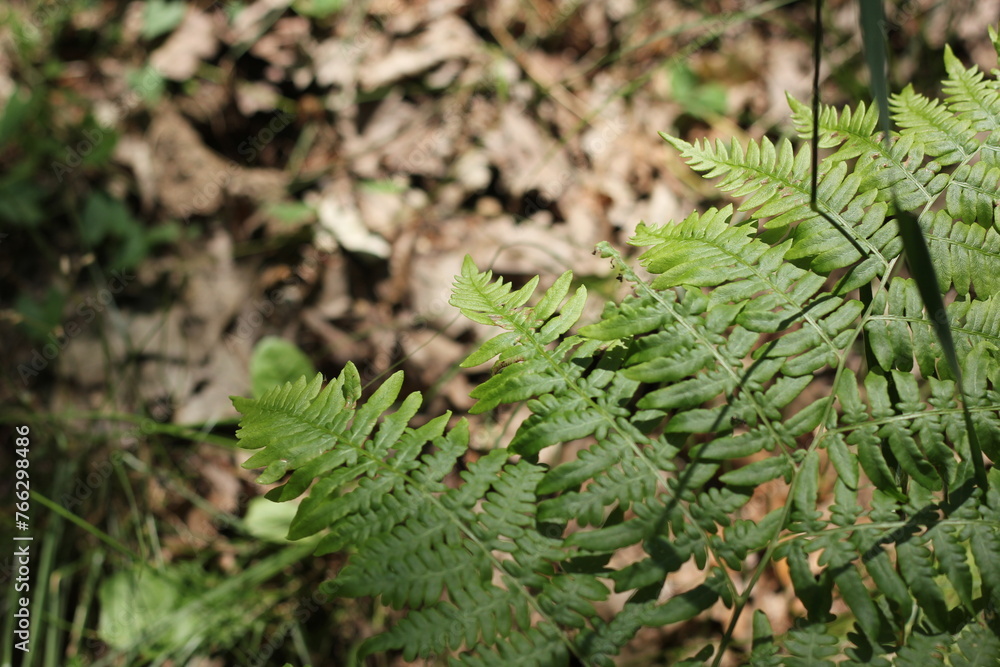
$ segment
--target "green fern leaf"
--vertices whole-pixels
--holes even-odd
[[[1000,93],[994,81],[986,80],[984,74],[976,68],[965,68],[954,54],[950,47],[946,44],[944,55],[945,68],[949,76],[943,86],[949,108],[954,114],[966,118],[973,130],[977,132],[990,131],[1000,128]]]
[[[911,84],[889,99],[895,122],[901,127],[901,134],[917,137],[923,142],[927,153],[943,166],[967,161],[977,149],[975,134],[970,122],[963,117],[954,115],[939,101],[929,99],[915,92]]]
[[[836,638],[826,633],[823,624],[813,623],[790,631],[786,640],[785,647],[789,653],[789,657],[785,658],[782,664],[788,667],[825,667],[835,665],[829,658],[838,654]]]
[[[765,614],[760,610],[755,610],[753,617],[753,648],[749,662],[756,667],[779,667],[782,663],[778,655],[779,647],[775,644],[772,627]]]
[[[954,667],[992,667],[997,664],[1000,653],[1000,638],[997,633],[980,624],[973,623],[966,626],[958,637],[954,649],[950,655],[950,664]]]

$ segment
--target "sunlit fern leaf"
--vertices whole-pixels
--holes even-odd
[[[927,239],[939,282],[939,288],[944,294],[953,287],[960,296],[966,296],[972,288],[980,298],[987,298],[1000,292],[1000,235],[995,228],[955,220],[943,210],[927,213],[920,218],[921,226]]]
[[[890,105],[896,122],[902,135],[917,137],[923,142],[926,152],[943,166],[967,161],[976,151],[978,147],[974,132],[968,119],[956,116],[940,101],[927,98],[915,92],[912,85],[907,85],[904,90],[890,98]]]
[[[997,205],[996,194],[1000,180],[1000,167],[981,161],[971,165],[966,163],[959,165],[953,173],[946,189],[946,209],[956,220],[961,219],[965,224],[977,223],[987,227],[1000,225],[1000,219],[997,215]]]
[[[950,46],[946,45],[944,53],[945,67],[949,77],[942,83],[948,107],[955,115],[964,117],[975,132],[1000,130],[1000,88],[995,80],[986,78],[985,74],[975,67],[966,68],[954,54]]]

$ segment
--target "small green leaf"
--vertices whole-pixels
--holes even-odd
[[[298,13],[304,16],[315,19],[324,19],[329,17],[339,11],[344,5],[344,0],[295,0],[292,4],[292,8]]]
[[[816,449],[809,450],[796,475],[791,493],[791,497],[798,511],[804,516],[812,516],[816,511],[816,505],[819,483],[819,454]]]
[[[470,368],[485,363],[512,346],[515,345],[519,337],[518,332],[505,332],[486,341],[474,352],[467,357],[460,365],[463,368]]]
[[[714,604],[719,598],[718,592],[707,585],[701,585],[673,597],[664,604],[646,612],[643,619],[648,625],[661,627],[689,620]]]
[[[752,463],[724,474],[719,480],[728,485],[754,487],[776,478],[781,477],[789,478],[792,473],[792,468],[787,458],[783,456],[771,456],[771,457]]]
[[[141,31],[142,38],[146,40],[152,40],[175,29],[182,21],[187,10],[187,3],[177,0],[148,0],[145,4],[143,15],[143,25]]]
[[[560,276],[539,301],[534,308],[535,316],[540,319],[546,320],[554,314],[567,294],[572,281],[573,275],[571,271],[566,271]]]
[[[303,376],[311,377],[316,372],[310,359],[293,343],[277,337],[268,336],[261,339],[255,347],[250,360],[250,372],[253,396],[260,397],[272,388],[288,382],[293,382]]]
[[[299,505],[295,503],[276,503],[261,497],[257,497],[250,500],[248,504],[244,522],[250,535],[264,541],[281,544],[288,542],[287,537],[290,525]]]
[[[747,433],[733,436],[718,437],[692,451],[692,458],[711,460],[725,460],[748,457],[762,450],[766,443],[766,438],[757,433]]]
[[[172,650],[197,636],[200,624],[195,616],[190,616],[185,619],[177,618],[178,624],[168,629],[163,627],[160,621],[182,607],[187,602],[184,582],[175,570],[159,571],[149,567],[142,567],[123,570],[113,573],[102,581],[98,591],[100,614],[97,632],[101,640],[117,650],[131,651],[138,647],[152,648],[157,645],[162,650]]]

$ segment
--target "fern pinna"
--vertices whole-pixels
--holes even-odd
[[[742,202],[660,227],[641,225],[630,243],[647,248],[638,259],[652,279],[642,278],[610,244],[597,247],[635,289],[620,303],[607,303],[599,321],[574,330],[587,295],[566,273],[536,301],[537,278],[518,290],[466,260],[451,300],[469,319],[502,330],[464,361],[466,368],[496,359],[493,375],[473,391],[475,414],[525,400],[531,413],[508,444],[463,467],[457,464],[469,445],[469,424],[443,416],[410,428],[422,399],[415,393],[398,402],[403,377],[395,375],[361,406],[361,380],[352,364],[324,388],[320,376],[274,389],[258,400],[236,398],[243,447],[260,450],[244,465],[266,468],[260,482],[286,481],[268,496],[282,502],[307,493],[290,528],[291,540],[321,533],[318,554],[351,549],[350,561],[328,585],[335,596],[378,596],[387,606],[408,610],[393,627],[363,644],[362,655],[394,650],[407,659],[439,655],[463,665],[609,665],[641,627],[684,623],[719,602],[731,610],[729,626],[683,664],[721,663],[724,655],[756,665],[997,664],[1000,588],[1000,472],[982,476],[967,424],[990,461],[1000,458],[1000,217],[1000,85],[946,53],[945,99],[930,100],[908,88],[891,99],[898,132],[883,143],[873,107],[821,111],[819,145],[830,152],[820,163],[815,211],[810,204],[810,145],[764,139],[748,146],[688,142],[664,136],[692,166]],[[965,386],[959,391],[916,285],[903,269],[897,215],[915,215],[929,246]],[[752,611],[753,642],[733,639],[738,617],[754,608],[753,591],[764,570],[781,563],[806,613],[777,638],[763,610]],[[744,517],[756,490],[768,482],[787,485],[787,502],[754,522]],[[550,468],[536,461],[541,449],[582,440],[588,443],[576,459]],[[613,592],[629,596],[618,615],[603,619],[594,606]],[[809,107],[790,99],[800,136],[809,139],[813,121]],[[642,556],[615,568],[611,558],[626,547]]]

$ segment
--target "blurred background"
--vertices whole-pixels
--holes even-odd
[[[356,646],[391,620],[394,613],[370,601],[329,601],[314,592],[341,567],[343,556],[312,558],[310,545],[283,540],[293,506],[266,502],[234,439],[237,416],[228,397],[256,395],[275,383],[318,371],[330,379],[351,359],[370,387],[396,367],[407,371],[407,389],[423,391],[425,415],[469,408],[468,392],[489,370],[457,368],[483,334],[446,303],[464,254],[518,283],[540,274],[544,283],[568,269],[604,299],[621,291],[611,266],[590,254],[601,239],[623,247],[639,221],[664,224],[723,198],[685,166],[656,132],[691,138],[778,138],[791,134],[785,94],[811,98],[813,3],[639,0],[248,0],[65,0],[14,2],[0,8],[0,338],[4,365],[0,395],[5,471],[13,470],[14,426],[30,427],[31,517],[31,654],[13,647],[12,547],[0,552],[0,582],[4,587],[0,665],[354,665]],[[988,71],[998,64],[985,30],[1000,18],[1000,2],[888,2],[886,30],[893,55],[891,84],[937,95],[944,45]],[[824,102],[841,105],[870,100],[860,44],[856,2],[826,2],[821,87]],[[669,664],[728,619],[712,609],[674,634],[644,631],[621,659],[621,665]],[[781,572],[774,571],[756,599],[780,633],[797,611]],[[520,419],[517,412],[476,417],[472,456],[504,442]],[[2,533],[14,527],[13,474],[0,478]],[[368,664],[403,665],[402,658],[386,656]]]

